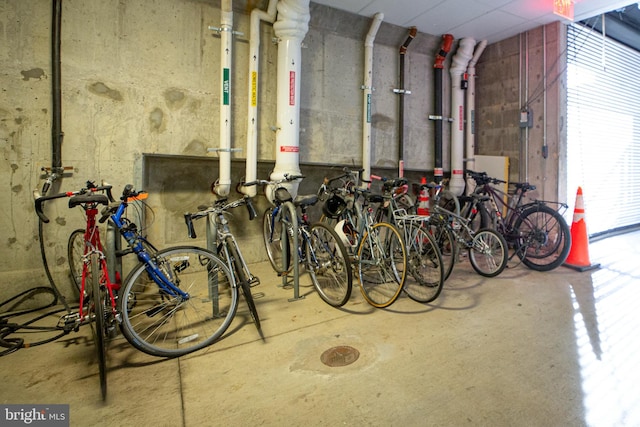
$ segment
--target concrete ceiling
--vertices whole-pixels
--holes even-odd
[[[493,43],[557,20],[568,21],[552,13],[554,0],[311,0],[316,3],[347,11],[356,14],[370,17],[379,12],[384,13],[384,22],[404,27],[416,26],[418,31],[432,35],[453,34],[455,38],[471,37],[477,40],[486,40]],[[581,21],[603,13],[611,11],[633,3],[628,0],[574,0],[574,22]]]

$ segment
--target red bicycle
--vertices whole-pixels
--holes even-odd
[[[69,242],[69,262],[72,269],[72,276],[78,288],[80,296],[78,310],[62,317],[60,326],[67,331],[78,331],[81,326],[87,324],[91,326],[92,333],[96,347],[99,365],[102,399],[106,398],[107,386],[106,347],[108,339],[117,333],[118,313],[116,307],[117,292],[122,284],[118,280],[110,281],[104,247],[101,240],[99,227],[96,219],[100,205],[108,206],[114,200],[111,194],[111,185],[97,186],[92,182],[88,181],[85,188],[76,191],[41,197],[41,201],[65,197],[69,197],[69,208],[81,206],[86,213],[86,226],[84,230],[77,230],[72,233]],[[73,271],[79,271],[78,277]]]

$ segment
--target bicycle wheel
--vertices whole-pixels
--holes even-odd
[[[405,281],[407,262],[406,248],[399,232],[395,227],[387,223],[376,223],[365,232],[358,249],[358,276],[362,293],[366,301],[375,307],[383,308],[389,306],[398,298]]]
[[[469,260],[474,270],[479,274],[486,277],[493,277],[498,275],[505,269],[508,259],[508,248],[504,237],[495,231],[490,229],[484,229],[477,232],[473,237],[472,245],[469,249]]]
[[[405,242],[407,254],[407,266],[409,274],[407,274],[403,288],[409,297],[417,302],[426,303],[431,302],[437,298],[442,290],[444,282],[444,268],[442,258],[436,242],[429,233],[427,227],[423,228],[415,224],[411,224],[407,235],[408,241]]]
[[[97,354],[99,368],[99,372],[102,400],[106,399],[107,389],[107,374],[106,349],[107,335],[105,319],[105,311],[106,289],[101,289],[100,282],[100,276],[102,272],[101,265],[102,261],[99,253],[91,253],[88,267],[90,271],[85,277],[85,291],[89,297],[86,300],[87,308],[87,312]]]
[[[562,216],[555,210],[545,205],[540,204],[524,210],[514,224],[514,229],[519,237],[515,242],[516,252],[526,266],[537,271],[550,271],[563,264],[569,254],[571,243],[571,236],[569,227]]]
[[[226,238],[226,245],[235,271],[236,283],[240,285],[240,288],[246,301],[252,318],[257,329],[263,338],[260,321],[260,320],[251,290],[248,278],[246,274],[240,257],[233,238],[230,236]]]
[[[144,263],[139,263],[131,272],[125,281],[121,297],[119,299],[123,334],[133,346],[150,355],[162,357],[178,357],[206,347],[218,340],[230,325],[236,313],[238,302],[238,289],[228,268],[213,252],[198,247],[185,246],[169,248],[159,251],[152,257],[152,261],[162,273],[172,284],[188,294],[188,298],[182,298],[160,288],[147,271],[151,267]]]
[[[289,237],[287,233],[283,235],[282,230],[282,223],[278,218],[278,211],[283,207],[273,208],[273,207],[266,210],[263,217],[263,237],[268,258],[273,268],[278,274],[282,274],[288,272],[291,266],[292,249]],[[283,245],[289,245],[286,259],[283,258]],[[283,237],[286,241],[282,241]]]
[[[458,249],[454,233],[444,220],[435,219],[432,215],[428,223],[429,231],[436,243],[440,252],[443,265],[443,280],[448,280],[457,259]]]
[[[70,270],[70,274],[72,281],[78,292],[78,297],[81,288],[82,272],[84,264],[83,259],[85,247],[84,236],[85,230],[81,229],[75,229],[69,236],[67,248],[67,258]]]
[[[316,223],[310,226],[309,240],[306,245],[306,251],[307,269],[311,277],[313,284],[321,298],[328,304],[335,307],[343,306],[350,297],[352,289],[352,271],[350,259],[347,250],[335,231],[325,223]]]

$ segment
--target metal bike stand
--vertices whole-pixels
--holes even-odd
[[[212,316],[215,318],[220,316],[219,297],[219,284],[217,278],[218,278],[217,274],[209,273],[209,281],[208,285],[209,289],[209,297],[212,303]],[[216,244],[217,240],[217,231],[216,214],[210,212],[206,224],[206,237],[207,249],[217,254],[217,248]]]
[[[121,253],[122,243],[120,233],[111,220],[107,221],[106,236],[106,254],[107,270],[110,283],[116,283],[116,280],[118,273],[122,279],[122,256],[117,255]]]
[[[298,243],[298,225],[296,208],[292,202],[287,202],[283,205],[290,211],[292,220],[293,247],[294,249],[292,256],[293,268],[293,279],[294,297],[288,300],[288,301],[292,302],[300,299],[304,299],[304,296],[299,296],[299,264]],[[288,255],[289,245],[283,245],[283,259],[288,259]],[[288,284],[287,276],[286,272],[283,276],[283,288]],[[282,243],[287,232],[287,227],[282,227]]]

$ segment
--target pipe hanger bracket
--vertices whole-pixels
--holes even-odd
[[[407,94],[407,95],[411,94],[411,92],[410,90],[400,89],[393,89],[393,92],[397,94]]]

